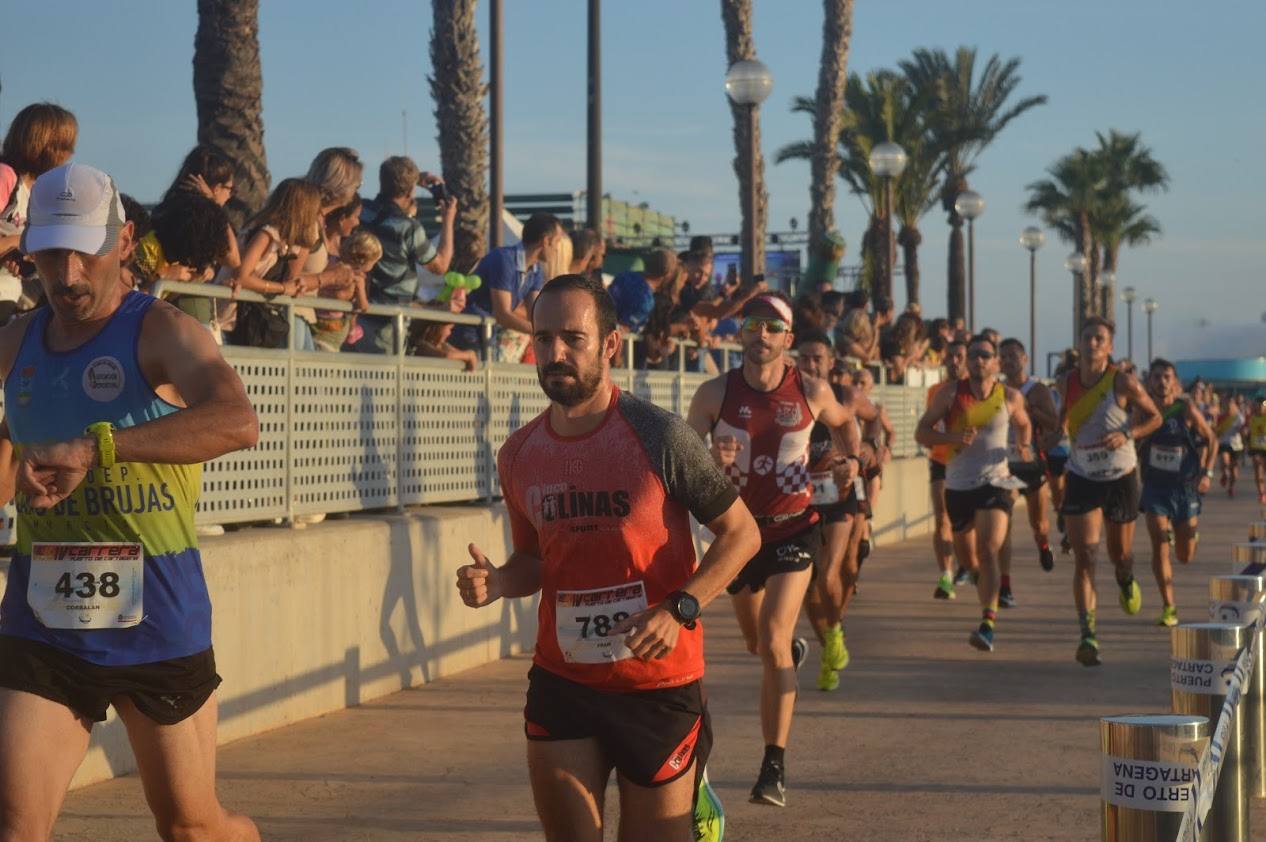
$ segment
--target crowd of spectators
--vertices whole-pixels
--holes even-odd
[[[125,193],[125,212],[135,227],[135,248],[126,264],[125,283],[147,292],[161,280],[203,283],[262,294],[267,302],[188,295],[170,296],[173,303],[206,326],[221,343],[306,350],[393,353],[402,341],[407,353],[456,359],[472,370],[485,358],[501,362],[532,362],[530,308],[543,283],[558,275],[575,272],[603,278],[615,302],[621,327],[640,336],[632,361],[638,367],[713,372],[737,362],[732,346],[720,347],[737,336],[743,304],[768,288],[761,278],[743,284],[733,271],[716,275],[711,238],[694,237],[685,251],[651,249],[612,275],[603,273],[609,244],[592,228],[567,229],[555,216],[539,212],[525,221],[519,243],[492,249],[473,266],[453,267],[456,199],[448,194],[442,179],[403,156],[388,157],[379,167],[374,198],[361,198],[365,167],[354,149],[334,146],[318,152],[304,176],[281,179],[258,211],[235,230],[226,209],[234,190],[233,162],[213,148],[201,144],[190,151],[156,206],[148,210]],[[924,321],[916,304],[895,316],[891,300],[870,301],[865,291],[841,292],[825,283],[795,299],[795,332],[818,331],[832,340],[837,367],[882,366],[889,382],[902,382],[912,369],[939,366],[946,344],[964,329],[943,319]],[[11,122],[0,155],[0,321],[39,304],[39,285],[18,246],[31,184],[42,173],[66,162],[74,153],[78,127],[73,114],[55,105],[41,102],[21,110]],[[365,312],[374,303],[480,316],[491,324],[490,337],[477,324],[446,322],[438,313],[411,321],[407,335],[397,337],[395,318]],[[437,213],[430,221],[418,216],[418,189],[431,191]],[[352,310],[309,305],[312,298],[351,303]],[[307,298],[288,318],[285,300]]]

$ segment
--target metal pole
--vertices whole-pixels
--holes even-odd
[[[975,330],[975,287],[974,270],[975,266],[974,253],[974,219],[969,218],[968,222],[969,234],[968,238],[969,242],[969,289],[968,293],[969,297],[969,330],[974,336]]]
[[[1036,346],[1036,329],[1035,306],[1036,284],[1035,270],[1036,260],[1036,250],[1031,248],[1030,253],[1030,337],[1029,351],[1030,355],[1030,376],[1035,377],[1037,351]]]
[[[885,294],[889,301],[893,301],[895,252],[894,229],[893,225],[894,193],[893,178],[889,176],[885,178],[886,196],[886,241],[887,249],[885,260],[886,290]]]
[[[1249,798],[1266,798],[1266,670],[1261,663],[1263,644],[1266,644],[1266,637],[1260,629],[1255,634],[1254,644],[1257,648],[1257,660],[1244,688],[1244,695],[1241,703],[1245,711],[1245,755],[1243,761],[1245,783]],[[1210,621],[1238,624],[1254,624],[1261,612],[1266,611],[1266,576],[1260,575],[1221,575],[1210,577]]]
[[[747,141],[746,148],[748,176],[747,189],[744,193],[744,213],[742,243],[741,270],[742,279],[745,284],[751,284],[755,273],[756,229],[755,217],[757,204],[756,187],[756,168],[754,138],[755,122],[755,105],[745,105],[746,133]]]
[[[502,245],[503,185],[503,65],[502,0],[490,0],[490,82],[489,86],[490,102],[490,226],[489,247],[494,248]]]
[[[586,224],[601,235],[602,199],[601,108],[601,53],[600,0],[588,0],[588,76],[587,203]]]
[[[1188,801],[1180,799],[1183,792],[1189,793],[1201,756],[1209,742],[1210,725],[1207,716],[1145,715],[1104,716],[1100,721],[1101,769],[1101,838],[1107,842],[1138,842],[1175,839]],[[1162,775],[1167,783],[1160,786],[1148,778]]]
[[[1127,301],[1127,323],[1128,359],[1133,363],[1133,338],[1132,321],[1133,301]],[[1150,353],[1148,363],[1150,366]]]
[[[1153,333],[1152,329],[1153,315],[1150,311],[1147,314],[1147,335],[1148,359],[1150,365],[1150,360],[1154,359],[1153,350]]]
[[[1174,713],[1208,717],[1215,727],[1228,696],[1229,678],[1234,670],[1237,654],[1249,638],[1250,629],[1244,626],[1219,623],[1184,623],[1171,629],[1171,651],[1170,674],[1172,705]],[[1247,842],[1249,815],[1243,763],[1244,755],[1245,705],[1241,703],[1235,707],[1225,745],[1217,746],[1223,752],[1222,765],[1205,826],[1206,839],[1215,842]]]

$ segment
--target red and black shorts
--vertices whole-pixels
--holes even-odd
[[[47,644],[11,635],[0,635],[0,687],[33,694],[63,705],[90,722],[104,722],[109,705],[116,697],[125,696],[148,718],[162,725],[174,725],[195,714],[221,683],[212,649],[184,657],[137,665],[104,666],[84,660]]]
[[[857,500],[856,494],[850,492],[847,498],[835,503],[814,506],[820,517],[820,524],[824,526],[841,522],[846,518],[865,513],[865,506]]]
[[[737,577],[727,586],[727,592],[733,596],[748,587],[753,593],[763,590],[769,577],[810,569],[821,552],[822,538],[819,522],[815,522],[790,536],[763,542],[759,551],[741,570]]]
[[[528,739],[542,741],[595,739],[608,760],[624,778],[641,787],[655,787],[670,783],[692,769],[705,767],[714,739],[701,680],[670,688],[623,692],[606,691],[570,681],[534,664],[530,669],[525,711],[525,732]]]

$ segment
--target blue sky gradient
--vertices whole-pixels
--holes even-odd
[[[1027,257],[1016,238],[1033,220],[1021,212],[1025,186],[1074,146],[1093,144],[1095,130],[1139,131],[1171,174],[1171,190],[1144,200],[1165,231],[1151,246],[1123,253],[1118,282],[1157,298],[1156,352],[1180,356],[1266,355],[1266,236],[1262,200],[1266,192],[1266,63],[1260,47],[1266,3],[1220,0],[1200,8],[1173,0],[1064,0],[990,0],[878,2],[858,1],[849,69],[860,73],[893,65],[917,47],[978,46],[980,54],[1022,57],[1020,95],[1045,93],[1051,102],[1020,118],[981,157],[971,184],[989,203],[977,226],[977,321],[1027,338]],[[109,169],[125,190],[146,201],[158,198],[196,137],[191,63],[196,14],[193,0],[67,1],[13,4],[5,11],[6,47],[0,57],[0,125],[31,100],[50,99],[73,109],[81,122],[78,159]],[[732,231],[739,226],[730,119],[724,93],[724,38],[718,3],[705,0],[607,0],[603,6],[605,189],[617,197],[641,202],[689,221],[694,231]],[[427,81],[430,4],[422,0],[377,0],[363,4],[261,0],[265,138],[273,180],[303,172],[316,151],[331,144],[356,147],[371,165],[365,192],[374,192],[373,164],[403,150],[401,111],[409,112],[408,152],[424,167],[436,167],[435,127]],[[585,183],[585,3],[581,0],[506,0],[506,190],[512,192],[579,190]],[[774,92],[761,111],[766,155],[811,133],[807,118],[788,111],[792,96],[813,94],[821,45],[821,4],[812,0],[754,0],[757,53],[775,75]],[[1040,352],[1066,345],[1071,323],[1071,281],[1061,264],[1070,247],[1051,238],[1038,256]],[[767,165],[772,228],[808,216],[808,164]],[[939,210],[923,219],[923,296],[925,314],[944,311],[946,224]],[[860,200],[842,193],[835,209],[853,261],[866,217]],[[1137,358],[1145,354],[1142,312],[1135,310]],[[480,4],[481,40],[486,53],[487,5]]]

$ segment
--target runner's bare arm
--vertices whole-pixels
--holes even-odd
[[[1049,390],[1044,384],[1036,383],[1030,391],[1026,401],[1026,409],[1032,422],[1045,431],[1055,430],[1059,424],[1059,416]]]
[[[1056,390],[1060,397],[1059,406],[1059,420],[1058,429],[1061,434],[1067,434],[1068,399],[1067,396],[1067,386],[1069,374],[1065,373],[1056,379]]]
[[[13,500],[16,491],[18,463],[15,453],[6,419],[0,421],[0,506],[6,505]]]
[[[947,419],[949,411],[957,394],[956,388],[941,388],[936,391],[927,409],[916,426],[915,439],[920,445],[929,448],[945,444],[955,445],[962,443],[961,434],[948,431],[942,432],[934,429],[937,424]]]
[[[693,430],[706,442],[719,416],[725,388],[725,375],[704,382],[697,389],[691,401],[686,421]]]
[[[1163,420],[1153,401],[1134,375],[1118,373],[1114,385],[1116,395],[1126,400],[1128,405],[1133,405],[1138,411],[1137,420],[1130,426],[1130,437],[1137,441],[1153,432],[1161,426]],[[1118,433],[1111,433],[1105,439],[1105,443],[1114,448],[1124,444],[1124,436]],[[1115,442],[1117,436],[1123,440],[1116,444],[1108,442],[1109,438]]]
[[[1005,392],[1008,405],[1010,423],[1015,431],[1015,439],[1016,447],[1022,461],[1032,461],[1033,454],[1030,450],[1033,428],[1024,397],[1018,390],[1007,387]]]
[[[855,457],[851,461],[858,470],[861,466],[860,457],[862,449],[861,432],[855,418],[862,414],[858,404],[863,403],[873,412],[873,417],[878,417],[878,409],[860,391],[847,386],[842,387],[843,402],[837,401],[834,393],[826,381],[806,376],[803,380],[807,398],[816,420],[824,424],[829,428],[834,446],[843,456]],[[853,472],[852,467],[842,466],[843,477],[838,478],[850,483]]]

